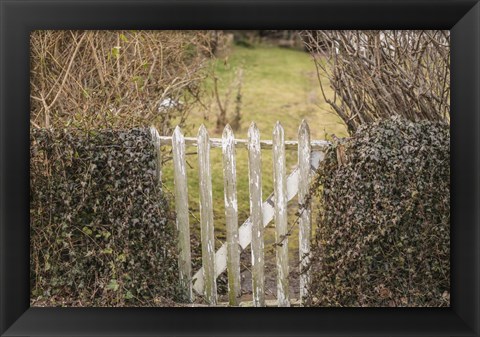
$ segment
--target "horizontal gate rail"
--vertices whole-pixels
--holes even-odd
[[[311,147],[312,151],[323,151],[327,149],[331,144],[330,142],[323,140],[311,140]],[[184,137],[185,146],[198,147],[198,139],[194,137]],[[285,143],[285,150],[298,150],[298,141],[286,140]],[[248,148],[248,139],[234,139],[234,144],[236,148]],[[158,136],[158,139],[162,146],[171,146],[172,137],[168,136]],[[210,138],[210,147],[213,148],[222,147],[222,138]],[[260,145],[261,149],[273,149],[273,144],[272,140],[260,140]]]

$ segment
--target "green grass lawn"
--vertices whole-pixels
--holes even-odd
[[[249,125],[253,120],[260,130],[262,139],[272,139],[272,130],[277,120],[285,127],[285,140],[296,140],[298,128],[303,118],[307,120],[310,126],[312,139],[324,139],[332,134],[342,137],[346,135],[346,128],[338,116],[333,113],[328,104],[324,101],[319,87],[314,65],[309,54],[299,51],[275,47],[258,46],[254,48],[236,47],[232,48],[227,60],[219,58],[211,62],[218,79],[219,90],[222,98],[234,80],[237,69],[243,68],[241,119],[241,128],[235,132],[235,137],[246,139]],[[224,212],[222,158],[221,148],[211,150],[211,161],[215,230],[215,234],[219,242],[224,242]],[[216,116],[219,110],[211,93],[212,81],[205,83],[211,96],[204,97],[206,101],[212,103],[204,107],[200,107],[188,117],[187,123],[191,126],[184,130],[185,136],[196,137],[198,128],[203,122],[207,128],[211,138],[221,138],[221,132],[216,132],[215,128]],[[242,223],[249,215],[248,158],[246,149],[237,149],[236,155],[239,222]],[[197,156],[192,154],[187,156],[188,168],[187,172],[192,231],[199,231],[199,184]],[[265,150],[262,153],[262,175],[264,200],[273,190],[272,181],[273,167],[271,151]],[[172,163],[168,162],[163,168],[163,182],[167,191],[174,192]],[[287,171],[290,172],[297,163],[297,151],[287,151]],[[290,241],[292,256],[298,255],[296,235],[295,231]],[[236,88],[231,93],[229,117],[233,116]],[[266,244],[274,242],[274,230],[268,229],[266,236]],[[290,222],[294,222],[296,206],[289,207]],[[186,153],[196,152],[196,148],[187,148]]]

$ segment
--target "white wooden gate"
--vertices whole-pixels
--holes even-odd
[[[274,218],[276,231],[276,244],[277,296],[278,306],[290,306],[288,278],[289,273],[288,256],[287,213],[287,202],[291,200],[298,194],[299,214],[300,301],[308,293],[309,274],[306,268],[309,262],[311,234],[311,214],[310,205],[306,201],[312,174],[318,167],[319,163],[324,157],[324,151],[330,146],[329,142],[321,140],[310,140],[310,132],[307,122],[303,121],[298,129],[298,141],[285,141],[283,128],[278,121],[273,130],[273,140],[261,140],[257,126],[253,122],[248,131],[248,139],[235,139],[231,127],[226,125],[221,139],[210,138],[206,129],[202,124],[199,130],[197,138],[184,137],[179,127],[176,127],[172,136],[160,136],[155,128],[151,129],[157,152],[157,176],[161,184],[161,145],[171,145],[173,154],[175,194],[176,224],[178,237],[180,284],[183,290],[184,300],[188,302],[193,301],[195,293],[203,296],[208,304],[213,305],[217,304],[216,278],[227,269],[228,281],[229,305],[236,306],[241,293],[240,284],[240,251],[251,245],[253,306],[265,306],[264,245],[263,231]],[[188,209],[188,192],[185,162],[185,146],[194,146],[198,147],[202,260],[203,266],[192,277],[189,216]],[[226,241],[216,252],[214,244],[214,230],[211,176],[209,155],[211,147],[222,147],[226,225]],[[250,217],[239,227],[237,204],[235,152],[238,147],[247,148],[249,161]],[[274,192],[263,201],[262,195],[261,149],[273,150],[274,170]],[[298,166],[287,176],[286,172],[285,150],[298,150]]]

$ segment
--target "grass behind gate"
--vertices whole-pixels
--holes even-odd
[[[285,140],[296,140],[298,128],[302,119],[306,119],[310,126],[312,139],[324,139],[332,134],[341,137],[346,136],[346,129],[343,123],[324,100],[320,91],[314,65],[309,54],[299,51],[275,47],[261,46],[250,48],[235,46],[226,59],[216,59],[212,64],[218,79],[220,97],[223,101],[235,78],[238,68],[243,68],[243,77],[241,95],[241,114],[240,129],[235,132],[235,137],[246,139],[248,127],[253,120],[260,130],[261,139],[272,139],[272,133],[276,120],[280,121],[285,128]],[[217,245],[224,242],[225,233],[224,196],[223,188],[222,153],[220,148],[211,149],[211,163],[215,229],[215,234],[218,240]],[[198,160],[195,147],[187,147],[187,174],[191,225],[193,231],[199,231],[199,191]],[[216,116],[219,111],[213,95],[205,98],[212,103],[204,108],[200,107],[190,115],[187,124],[194,126],[183,131],[185,136],[196,137],[199,126],[203,123],[207,128],[211,138],[221,138],[221,132],[215,130]],[[246,149],[236,149],[239,224],[249,217],[248,156]],[[271,150],[262,150],[262,168],[263,200],[273,191],[273,167]],[[172,161],[163,167],[163,181],[167,190],[174,193]],[[297,161],[297,153],[293,150],[287,150],[287,173],[291,172]],[[295,230],[289,243],[292,257],[298,257],[298,238]],[[233,87],[230,96],[229,108],[227,114],[229,119],[233,118],[237,88]],[[274,229],[269,229],[266,233],[266,246],[274,241]],[[296,206],[289,206],[289,225],[294,222]],[[206,83],[207,88],[211,90],[214,86],[211,81]]]

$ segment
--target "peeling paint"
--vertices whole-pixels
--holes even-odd
[[[234,136],[230,125],[226,125],[222,137],[223,172],[224,178],[224,192],[225,212],[227,235],[227,267],[229,294],[229,303],[234,306],[238,305],[238,298],[241,294],[240,281],[240,252],[238,240],[238,212],[237,205],[235,149]]]
[[[174,171],[175,199],[176,221],[176,226],[178,239],[180,282],[184,296],[187,301],[193,301],[192,283],[191,274],[191,259],[190,236],[190,229],[188,213],[188,187],[185,173],[185,147],[183,134],[177,125],[172,136],[172,140]]]
[[[210,168],[210,146],[208,133],[204,125],[201,126],[198,133],[198,149],[199,171],[200,199],[200,216],[201,230],[202,252],[203,274],[203,279],[205,287],[204,295],[207,302],[212,305],[217,304],[217,293],[215,272],[216,272],[215,264],[214,235],[214,223],[213,219],[211,173]]]
[[[287,231],[288,222],[286,206],[287,202],[286,168],[284,130],[278,121],[273,129],[273,170],[274,174],[275,216],[276,242],[279,244],[276,246],[277,276],[277,290],[278,306],[290,306],[289,300],[288,273],[288,242]]]

